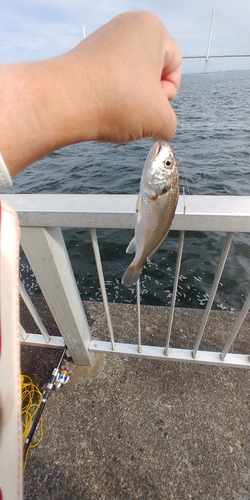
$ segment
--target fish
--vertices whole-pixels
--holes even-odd
[[[157,142],[152,147],[146,159],[143,169],[140,184],[140,188],[136,206],[136,215],[135,234],[133,238],[126,249],[126,253],[135,253],[134,259],[123,275],[122,280],[122,284],[128,287],[135,285],[139,278],[146,260],[150,262],[152,257],[165,239],[170,229],[172,221],[174,217],[179,195],[179,177],[177,163],[173,152],[169,144]]]

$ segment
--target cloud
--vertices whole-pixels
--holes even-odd
[[[226,5],[224,0],[188,0],[143,0],[108,0],[97,2],[89,0],[22,0],[0,0],[0,36],[1,40],[0,62],[31,61],[55,56],[69,50],[82,40],[82,26],[85,26],[87,36],[100,26],[121,12],[145,9],[154,12],[163,22],[171,34],[175,36],[181,47],[182,52],[191,52],[195,50],[204,51],[207,43],[212,8],[215,3],[216,11],[217,33],[214,37],[214,44],[215,50],[224,50],[224,38],[219,35],[222,28],[218,20],[220,12],[228,17],[230,27],[230,21],[242,28],[242,34],[248,27],[248,21],[250,17],[250,0],[227,0]],[[239,36],[232,38],[231,47],[238,44]]]

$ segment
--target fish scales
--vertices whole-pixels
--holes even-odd
[[[149,262],[153,255],[165,239],[170,229],[177,205],[179,193],[179,181],[177,164],[172,149],[167,143],[156,143],[149,152],[143,170],[140,185],[140,189],[137,201],[135,235],[128,246],[126,253],[135,253],[135,258],[125,272],[122,278],[122,283],[126,286],[131,286],[137,282],[143,268],[146,258]]]

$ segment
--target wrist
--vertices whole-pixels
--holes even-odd
[[[82,141],[93,140],[96,136],[96,125],[98,121],[96,104],[93,98],[93,92],[87,79],[85,62],[82,53],[80,58],[72,52],[53,59],[32,63],[3,66],[0,70],[0,82],[1,88],[0,105],[1,109],[0,124],[1,134],[0,149],[7,164],[12,178],[27,166],[53,151],[70,144]]]

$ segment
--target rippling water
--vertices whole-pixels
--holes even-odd
[[[206,74],[184,75],[179,93],[173,104],[179,121],[178,131],[171,142],[179,167],[181,191],[185,188],[185,194],[234,195],[249,195],[250,167],[250,108],[249,104],[250,72],[226,72]],[[129,144],[113,145],[107,144],[85,143],[68,147],[53,153],[29,168],[15,179],[9,192],[22,193],[137,193],[142,169],[152,141],[145,140]],[[180,282],[178,290],[177,304],[186,307],[205,307],[225,235],[217,233],[188,232],[185,240]],[[216,296],[215,308],[240,309],[249,290],[250,278],[250,235],[238,234],[234,238],[228,261]],[[123,272],[131,260],[125,253],[126,247],[132,236],[133,231],[101,230],[98,234],[109,301],[134,301],[134,288],[128,290],[120,283]],[[159,305],[170,304],[172,291],[178,239],[178,233],[172,231],[154,258],[154,262],[144,268],[142,279],[142,303]],[[97,300],[101,298],[89,233],[82,229],[63,230],[81,296],[86,300]],[[21,276],[31,294],[39,294],[39,289],[23,255],[21,265]]]

